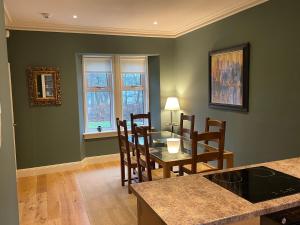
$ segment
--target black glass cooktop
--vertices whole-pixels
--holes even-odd
[[[234,193],[251,202],[251,203],[255,203],[273,199],[293,194],[300,193],[300,179],[269,168],[267,167],[262,166],[258,167],[250,168],[239,170],[226,172],[207,175],[203,176],[205,177],[213,182]]]

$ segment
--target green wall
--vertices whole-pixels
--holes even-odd
[[[175,93],[175,83],[169,79],[173,74],[174,39],[114,36],[41,32],[19,31],[12,31],[8,43],[9,62],[11,63],[15,120],[17,124],[16,131],[17,163],[19,168],[24,168],[47,165],[81,160],[85,156],[108,154],[117,152],[116,139],[112,138],[85,141],[82,139],[83,127],[82,94],[82,76],[80,66],[80,55],[86,53],[134,54],[144,54],[159,55],[160,68],[152,67],[153,73],[150,77],[151,112],[155,115],[153,119],[155,125],[160,127],[161,123],[160,111],[161,101],[167,96]],[[28,98],[25,71],[27,66],[43,66],[41,65],[60,67],[63,103],[59,107],[29,107]],[[155,57],[150,63],[155,63]]]
[[[300,107],[300,87],[300,69],[299,65],[300,45],[300,31],[299,27],[300,15],[300,0],[272,0],[268,2],[240,13],[176,39],[175,48],[175,69],[177,73],[177,83],[176,88],[181,101],[182,107],[187,113],[195,113],[197,120],[197,129],[204,130],[204,117],[209,116],[227,121],[226,142],[226,147],[235,152],[237,165],[287,158],[300,155],[299,129],[300,123],[299,111]],[[241,113],[208,108],[208,51],[232,46],[249,41],[251,45],[250,74],[250,98],[249,113]]]
[[[11,108],[12,104],[10,96],[10,82],[8,70],[7,50],[4,26],[4,21],[3,2],[4,1],[0,0],[0,93],[1,115],[1,121],[2,145],[0,148],[0,215],[0,223],[4,225],[19,225],[18,214],[17,192],[16,189],[16,172],[15,153],[13,137],[13,127],[12,112]]]
[[[169,119],[169,113],[162,110],[166,97],[176,94],[180,97],[181,107],[186,113],[195,113],[197,120],[197,129],[203,130],[204,117],[209,116],[227,121],[226,147],[236,153],[236,165],[281,159],[300,155],[300,143],[296,140],[300,133],[297,129],[300,124],[298,113],[300,109],[299,93],[300,73],[297,65],[300,52],[299,40],[300,0],[272,0],[175,39],[114,36],[21,31],[13,31],[8,41],[8,52],[12,70],[15,117],[17,125],[16,133],[17,157],[18,167],[22,168],[74,161],[91,156],[118,152],[115,138],[98,139],[86,141],[82,140],[83,126],[82,95],[82,78],[80,64],[80,54],[87,53],[139,54],[151,54],[160,56],[150,60],[152,75],[150,80],[151,110],[153,114],[155,126],[164,126]],[[242,113],[208,108],[208,54],[210,50],[233,46],[249,41],[251,45],[250,78],[250,113]],[[62,78],[63,105],[58,107],[29,107],[28,101],[25,70],[28,65],[59,66]]]

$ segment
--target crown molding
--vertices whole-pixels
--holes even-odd
[[[6,26],[8,24],[13,24],[14,20],[13,22],[13,19],[10,14],[5,3],[6,2],[3,2],[4,10],[5,18],[5,22]]]
[[[125,36],[134,36],[147,37],[168,38],[175,38],[176,34],[169,32],[158,31],[136,30],[129,29],[111,28],[89,28],[81,26],[75,26],[77,27],[71,26],[31,26],[20,24],[9,24],[11,25],[6,25],[6,29],[13,30],[23,30],[32,31],[53,32],[73,33],[90,34],[106,35]]]
[[[270,0],[250,0],[245,4],[240,4],[236,3],[233,7],[229,7],[218,12],[203,19],[194,22],[189,25],[180,28],[174,33],[176,33],[175,38],[182,36],[193,31],[201,28],[221,20],[248,9],[266,2]]]
[[[124,36],[133,36],[148,37],[171,38],[176,38],[213,23],[221,20],[235,14],[253,7],[266,2],[270,0],[248,0],[246,3],[240,4],[237,3],[200,20],[194,21],[193,23],[183,26],[175,31],[165,31],[153,30],[153,31],[138,29],[140,30],[135,29],[113,28],[109,27],[105,28],[98,28],[79,26],[59,26],[61,25],[50,26],[32,25],[16,23],[11,16],[7,8],[4,3],[5,16],[6,20],[6,29],[13,30],[22,30],[33,31],[52,32],[72,33],[93,34],[109,35]]]

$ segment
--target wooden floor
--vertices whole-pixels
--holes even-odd
[[[103,225],[136,225],[136,200],[134,195],[128,195],[126,186],[121,188],[118,161],[111,163],[104,163],[87,166],[79,170],[20,178],[18,180],[20,225]]]
[[[20,224],[23,225],[136,225],[136,209],[137,209],[135,196],[127,194],[127,187],[121,187],[120,181],[119,162],[104,163],[86,166],[82,169],[58,173],[20,178],[18,180],[18,184]],[[258,219],[247,221],[242,221],[234,225],[259,225]]]

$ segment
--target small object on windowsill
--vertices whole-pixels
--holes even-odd
[[[97,129],[98,132],[102,132],[102,126],[98,126]]]

